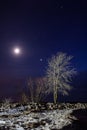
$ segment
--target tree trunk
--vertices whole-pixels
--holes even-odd
[[[57,102],[57,87],[54,87],[54,104],[58,103]]]

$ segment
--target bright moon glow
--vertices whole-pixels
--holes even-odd
[[[19,48],[15,48],[14,51],[15,54],[20,54],[20,49]]]

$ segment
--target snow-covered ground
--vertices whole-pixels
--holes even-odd
[[[32,130],[45,130],[60,129],[72,123],[72,122],[69,118],[70,112],[71,114],[73,110],[71,109],[55,110],[51,110],[47,111],[45,110],[42,112],[29,112],[27,109],[27,112],[23,106],[19,108],[17,108],[6,110],[2,112],[0,112],[0,128],[4,128],[2,129],[5,130],[5,129],[10,128],[10,130],[27,130],[25,129]]]

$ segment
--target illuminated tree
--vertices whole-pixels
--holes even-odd
[[[48,92],[49,92],[53,91],[54,99],[54,103],[58,102],[57,101],[58,96],[58,92],[60,92],[64,95],[68,95],[68,91],[72,88],[71,83],[73,75],[77,73],[76,72],[74,68],[72,67],[70,62],[73,57],[71,56],[69,56],[65,53],[59,52],[61,53],[57,53],[57,54],[52,56],[52,58],[48,60],[48,67],[46,71],[47,80],[48,86]]]

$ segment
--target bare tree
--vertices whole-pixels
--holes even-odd
[[[46,85],[46,78],[42,77],[38,78],[34,78],[36,79],[29,78],[28,82],[28,86],[30,94],[31,101],[34,102],[38,102],[43,101],[45,96],[43,95],[45,95]]]
[[[35,81],[36,90],[35,91],[35,100],[36,102],[40,102],[44,100],[45,96],[46,86],[46,78],[42,77],[44,78],[40,77],[42,78],[37,78]]]
[[[62,93],[63,95],[65,95],[63,94],[68,95],[68,91],[72,88],[71,84],[72,78],[73,75],[77,73],[76,72],[74,68],[72,67],[70,62],[73,57],[71,56],[69,56],[65,53],[60,52],[58,53],[57,54],[52,56],[52,58],[48,60],[48,67],[46,71],[46,75],[48,80],[47,79],[48,87],[48,92],[53,91],[54,99],[54,103],[58,102],[57,101],[58,95],[58,91]]]
[[[22,104],[27,104],[29,101],[28,96],[23,92],[21,96],[21,100]]]
[[[34,102],[34,83],[32,79],[33,78],[29,78],[28,83],[29,90],[30,92],[31,102]]]

